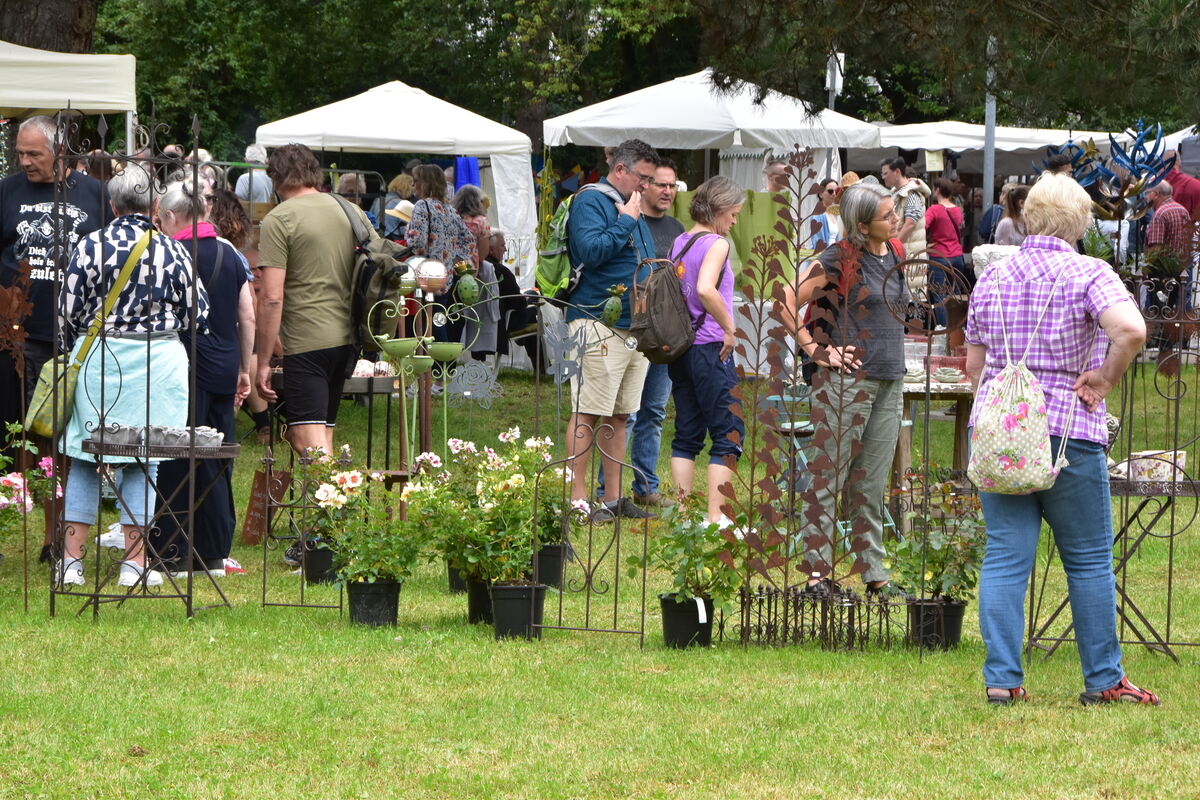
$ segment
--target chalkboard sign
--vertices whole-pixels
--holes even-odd
[[[254,474],[251,492],[244,517],[241,539],[243,544],[254,545],[260,544],[269,529],[270,511],[267,504],[268,496],[268,480],[266,470],[258,469]],[[276,504],[281,502],[291,482],[291,474],[286,471],[272,471],[271,476],[271,492]]]

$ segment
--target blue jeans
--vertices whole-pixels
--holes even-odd
[[[667,401],[670,396],[672,387],[666,364],[650,364],[643,385],[640,410],[629,416],[626,425],[626,442],[631,462],[635,469],[632,489],[634,495],[644,496],[659,492],[660,480],[656,472],[661,444],[661,436]],[[603,470],[599,470],[598,495],[604,496]],[[632,436],[632,448],[628,447]]]
[[[116,473],[114,479],[119,499],[118,506],[120,524],[141,527],[145,526],[155,507],[155,495],[154,484],[157,475],[158,463],[150,463],[145,471],[136,464],[107,464]],[[100,479],[95,462],[72,458],[64,494],[64,521],[89,525],[95,525],[98,514]]]
[[[732,355],[720,361],[721,341],[694,345],[669,366],[675,409],[675,433],[672,444],[672,457],[695,460],[703,448],[706,434],[710,441],[709,456],[710,464],[723,464],[727,455],[740,456],[744,437],[744,422],[734,411],[734,405],[741,402],[734,399],[731,392],[738,380]],[[735,432],[737,441],[730,438]]]
[[[979,620],[987,652],[983,670],[986,687],[1011,689],[1023,685],[1021,657],[1025,624],[1024,596],[1035,556],[1043,518],[1050,524],[1067,578],[1070,604],[1086,691],[1101,691],[1116,685],[1124,675],[1120,664],[1122,656],[1116,628],[1116,599],[1112,557],[1113,537],[1110,494],[1104,449],[1100,444],[1070,438],[1065,451],[1070,462],[1049,490],[1021,496],[979,493],[987,526],[987,542],[979,586]],[[1058,452],[1059,437],[1051,437],[1053,454]]]
[[[942,304],[949,293],[945,290],[953,287],[951,275],[944,267],[952,268],[963,280],[967,279],[964,259],[961,255],[953,258],[933,257],[930,260],[943,266],[929,266],[929,302],[934,308],[934,313],[936,324],[942,326],[946,326],[948,317],[946,308]]]

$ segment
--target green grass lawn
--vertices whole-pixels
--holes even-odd
[[[489,628],[465,624],[465,596],[448,594],[443,570],[426,565],[402,588],[399,627],[380,631],[353,627],[336,610],[261,608],[262,549],[238,546],[234,553],[250,574],[221,581],[234,608],[204,611],[188,621],[178,601],[139,602],[76,617],[77,600],[49,618],[45,575],[35,573],[29,613],[22,612],[19,543],[7,541],[0,581],[0,798],[145,798],[543,798],[1194,798],[1200,781],[1196,648],[1179,648],[1180,664],[1137,647],[1125,647],[1132,680],[1157,690],[1165,701],[1160,708],[1083,708],[1076,702],[1081,680],[1073,646],[1029,664],[1029,705],[1000,710],[984,705],[980,673],[983,649],[970,607],[963,647],[945,654],[909,651],[829,652],[810,646],[777,649],[726,644],[702,651],[674,652],[662,648],[656,602],[651,603],[644,650],[629,636],[549,631],[541,642],[494,642]],[[450,425],[481,439],[515,423],[532,431],[534,413],[529,379],[505,374],[506,393],[488,410],[454,409]],[[1195,538],[1183,535],[1176,542],[1174,639],[1200,640]],[[1168,541],[1153,540],[1130,569],[1136,595],[1161,611]],[[237,465],[238,504],[242,507],[261,450],[250,444]],[[362,451],[366,411],[346,403],[342,433]],[[295,595],[298,583],[272,552],[269,561],[271,590]],[[337,591],[317,586],[308,599],[336,603]],[[946,446],[952,423],[936,422],[935,440]],[[552,433],[553,408],[541,408],[543,431]],[[663,576],[651,576],[649,596],[666,587]],[[1063,582],[1055,577],[1046,588],[1055,603]],[[202,585],[197,601],[212,601],[215,593]]]

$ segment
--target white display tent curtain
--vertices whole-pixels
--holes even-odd
[[[527,135],[395,80],[349,98],[259,126],[256,135],[257,143],[269,147],[301,142],[315,150],[378,153],[422,153],[453,156],[490,156],[497,224],[509,237],[509,252],[524,284],[532,281],[532,270],[536,260],[533,174],[530,161],[531,143]]]
[[[948,150],[959,154],[958,167],[959,172],[982,173],[985,125],[950,120],[938,122],[880,126],[881,148],[850,150],[847,167],[856,171],[877,172],[882,159],[897,156],[897,149],[919,150],[916,169],[925,170],[924,151]],[[1110,147],[1108,132],[1026,128],[1007,126],[995,126],[996,175],[1025,175],[1034,172],[1034,162],[1040,163],[1044,159],[1046,146],[1061,146],[1069,140],[1082,144],[1092,138],[1101,154],[1107,154]]]
[[[828,109],[815,114],[803,101],[769,91],[760,105],[754,102],[755,87],[748,85],[730,93],[719,93],[711,84],[711,70],[706,70],[617,97],[544,121],[544,140],[549,147],[562,145],[609,146],[630,138],[638,138],[657,148],[674,149],[769,148],[776,152],[790,152],[797,143],[802,147],[879,147],[879,130],[874,126]]]
[[[136,110],[136,61],[133,55],[99,55],[62,53],[39,50],[0,41],[0,116],[23,117],[39,114],[52,114],[68,108],[86,113],[132,112]]]
[[[743,189],[760,192],[766,191],[765,166],[772,157],[790,158],[791,152],[774,152],[768,148],[727,148],[719,152],[718,174],[730,178]],[[842,173],[836,149],[814,148],[812,152],[814,157],[813,168],[817,182],[829,174],[839,179]],[[817,198],[809,192],[812,182],[808,180],[806,175],[801,175],[800,197],[802,198],[800,212],[802,219],[812,214],[816,206]]]

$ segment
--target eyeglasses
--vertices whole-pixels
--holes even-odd
[[[635,171],[630,172],[637,177],[640,183],[645,184],[650,184],[654,183],[654,177],[645,175]]]
[[[894,209],[884,216],[872,218],[872,222],[881,222],[895,220],[899,218],[898,214]]]
[[[823,190],[823,194],[836,194],[837,189],[830,188],[826,188],[828,189]]]
[[[659,182],[651,180],[647,182],[652,186],[653,186],[662,190],[676,190],[676,182]]]

